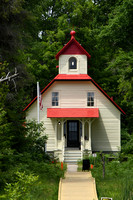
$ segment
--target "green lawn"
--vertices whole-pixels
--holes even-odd
[[[103,168],[101,159],[99,157],[94,161],[92,157],[90,159],[91,163],[94,163],[95,162],[94,168],[91,170],[92,174],[96,181],[96,186],[98,197],[99,200],[101,200],[101,197],[112,197],[113,199],[114,200],[133,200],[133,156],[129,156],[128,161],[124,162],[120,162],[119,160],[116,160],[109,162],[107,158],[106,157],[105,166],[105,176],[103,179]],[[78,165],[78,171],[81,171],[82,169],[82,162],[79,162]]]
[[[92,171],[93,178],[94,176],[96,180],[96,184],[97,192],[99,200],[102,198],[100,197],[112,197],[113,199],[114,200],[133,200],[133,159],[132,157],[129,161],[120,163],[119,161],[113,161],[105,164],[105,176],[103,179],[103,170],[102,165],[100,165],[94,166],[94,169]]]
[[[57,200],[58,198],[58,189],[59,183],[58,181],[53,179],[50,180],[47,178],[48,179],[44,179],[40,177],[39,179],[33,187],[31,191],[32,199],[35,200]]]
[[[24,171],[19,172],[18,176],[15,171],[14,175],[13,175],[15,179],[8,187],[9,188],[5,187],[6,191],[2,190],[1,189],[0,198],[2,200],[51,200],[57,200],[58,198],[58,189],[59,185],[60,177],[64,177],[64,173],[66,169],[66,165],[64,165],[64,169],[62,171],[61,168],[61,164],[59,163],[53,163],[55,164],[47,163],[40,162],[42,163],[40,163],[34,162],[31,171],[30,169],[23,172]]]

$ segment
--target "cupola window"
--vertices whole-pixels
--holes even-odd
[[[69,69],[77,69],[77,59],[75,57],[71,57],[69,60]]]

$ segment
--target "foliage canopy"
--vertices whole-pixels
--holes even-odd
[[[30,151],[34,154],[31,159],[36,160],[36,152],[40,154],[40,160],[44,159],[43,154],[43,143],[46,138],[40,138],[37,131],[37,126],[33,123],[27,124],[27,129],[23,126],[25,114],[22,110],[36,94],[36,82],[39,81],[42,89],[57,75],[55,54],[70,40],[70,32],[73,28],[76,32],[76,38],[89,53],[92,59],[88,63],[90,67],[88,73],[109,95],[113,97],[116,102],[126,113],[126,117],[122,117],[122,129],[123,127],[122,137],[123,151],[127,153],[132,153],[133,117],[133,101],[133,41],[133,0],[61,0],[49,0],[45,1],[29,0],[18,0],[14,1],[10,0],[2,0],[0,6],[0,78],[6,76],[9,71],[12,74],[16,68],[19,75],[16,79],[0,83],[0,165],[0,169],[3,173],[2,183],[11,178],[7,177],[4,173],[10,169],[18,154],[29,156]]]

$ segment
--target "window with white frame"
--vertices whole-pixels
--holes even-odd
[[[87,106],[94,106],[94,92],[88,92],[87,95]]]
[[[59,104],[59,92],[52,92],[52,106],[58,106]]]
[[[77,69],[77,59],[74,57],[70,57],[69,62],[69,69]]]

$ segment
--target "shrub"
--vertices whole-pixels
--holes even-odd
[[[16,174],[16,181],[13,183],[7,183],[5,190],[6,194],[7,195],[5,195],[7,199],[14,200],[30,200],[31,198],[31,193],[30,195],[31,187],[38,179],[38,176],[35,176],[32,174],[27,175],[25,172],[21,172],[17,171]]]

